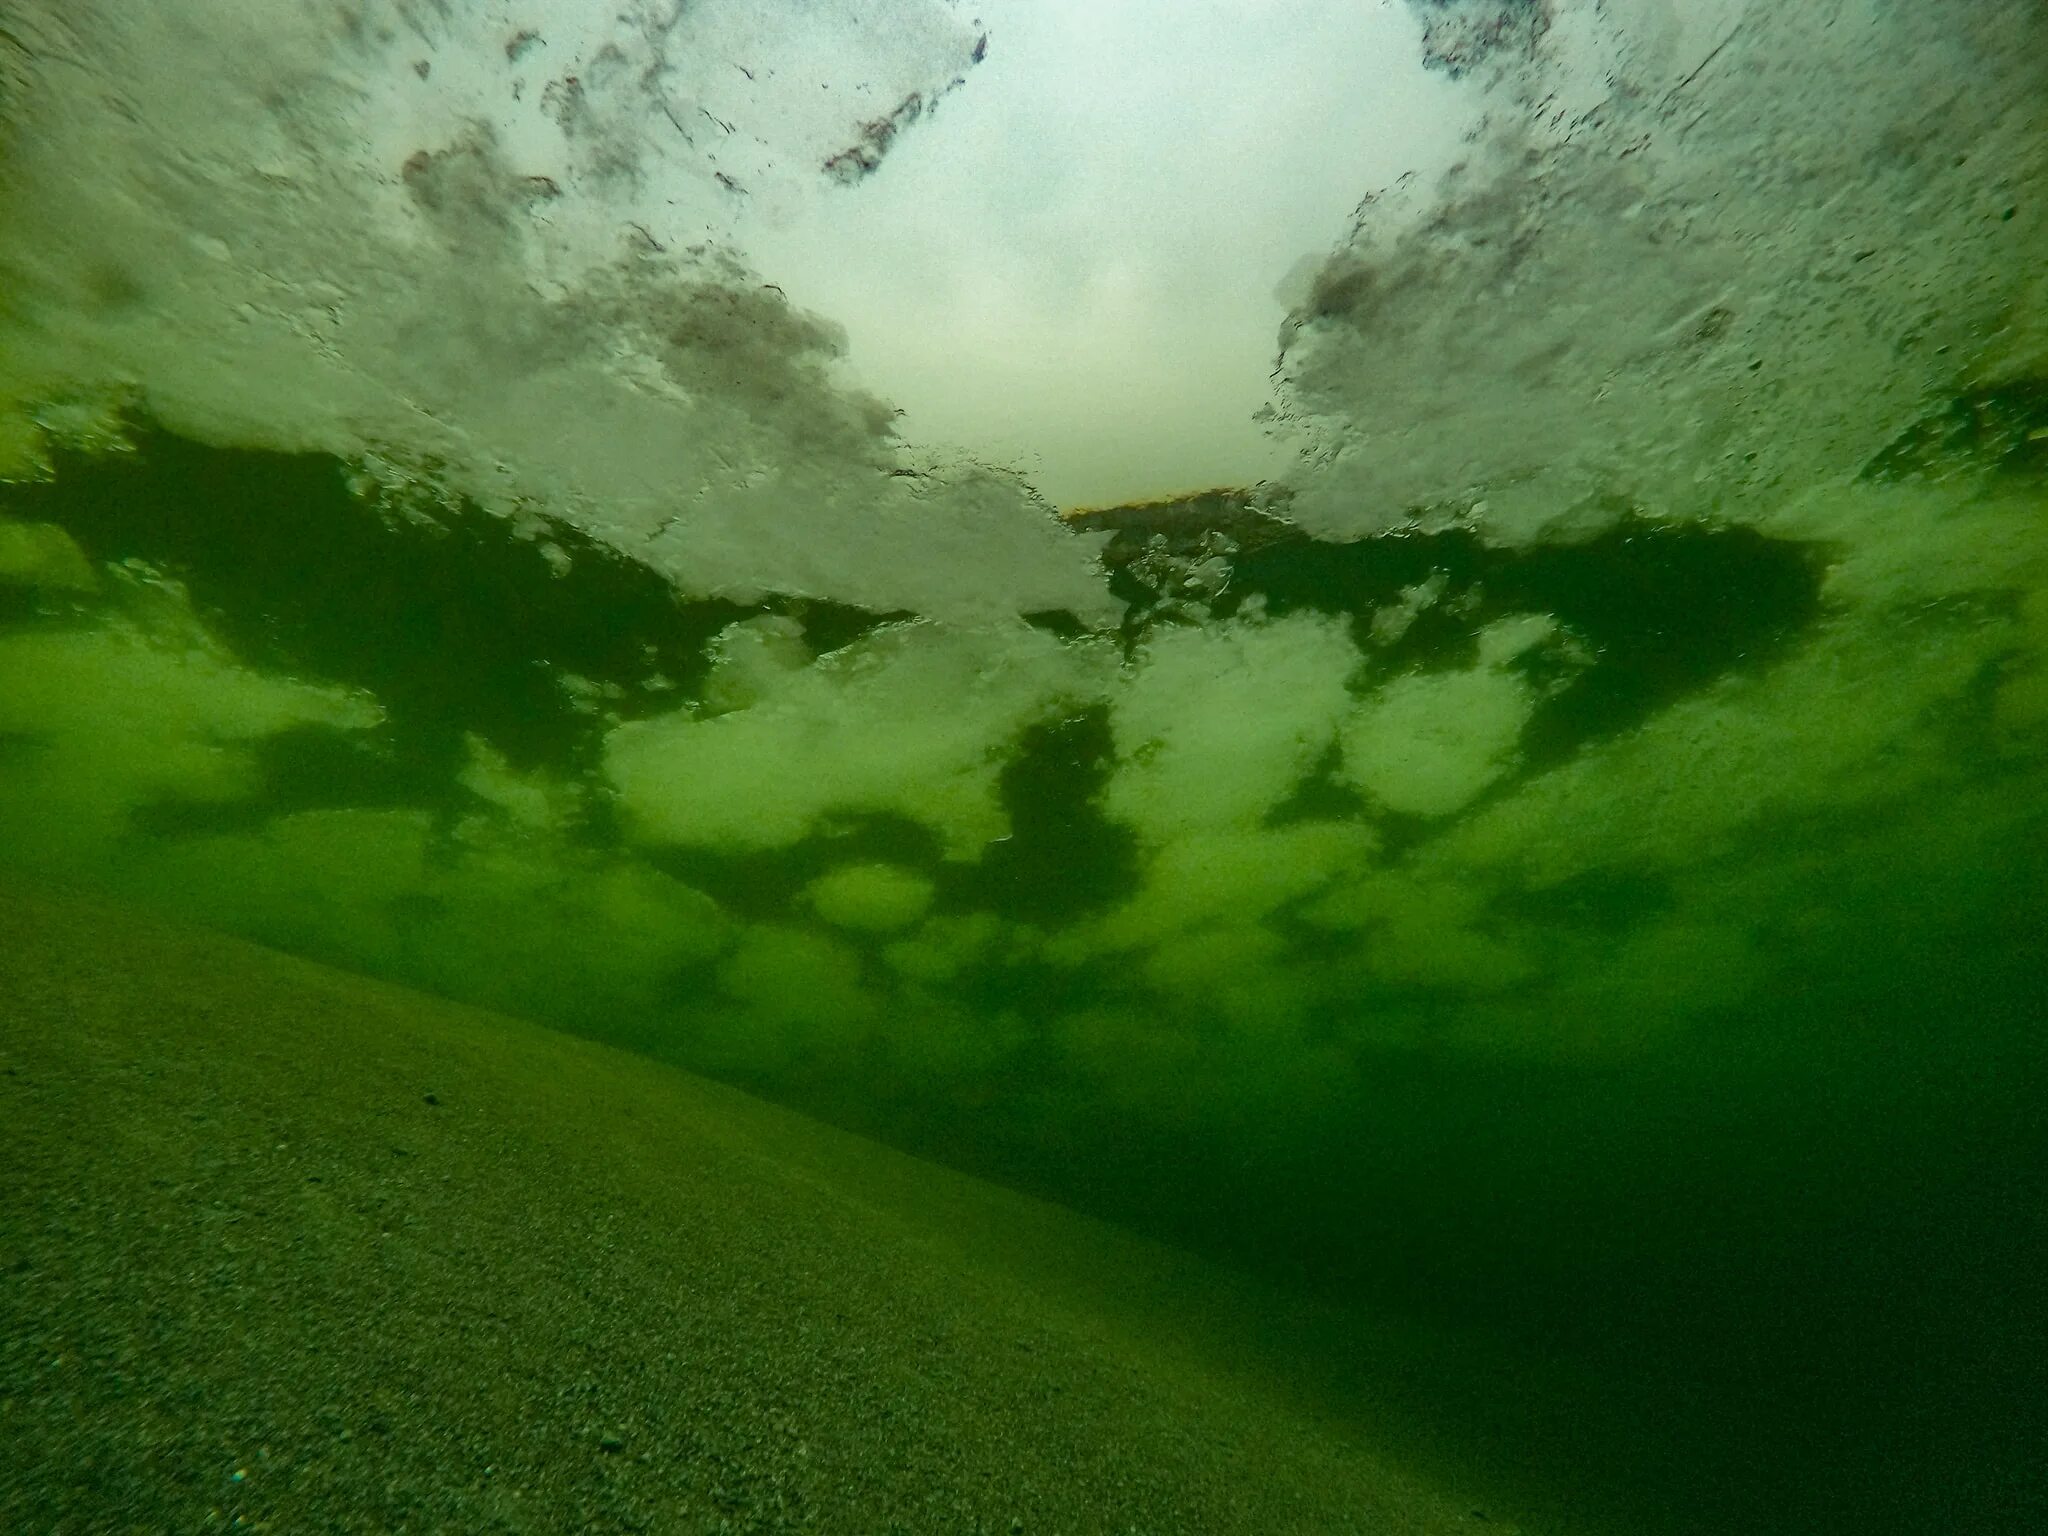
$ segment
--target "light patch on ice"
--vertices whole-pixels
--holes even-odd
[[[844,331],[795,307],[724,238],[736,156],[787,182],[822,182],[812,111],[792,112],[784,98],[843,100],[849,132],[920,91],[928,101],[967,68],[976,33],[936,0],[889,0],[891,24],[807,7],[559,8],[562,28],[513,59],[504,17],[374,2],[360,7],[154,6],[39,0],[9,18],[29,55],[19,93],[10,95],[0,248],[0,398],[37,402],[133,394],[168,427],[206,442],[393,457],[512,517],[539,507],[658,567],[692,592],[750,598],[773,590],[968,621],[1062,607],[1096,623],[1115,618],[1087,539],[1071,533],[1014,477],[907,452],[893,439],[891,410],[843,377]],[[809,42],[747,76],[746,46],[787,34]]]
[[[47,470],[46,446],[43,431],[30,414],[13,406],[12,402],[0,398],[0,483],[31,481],[41,477]]]
[[[1390,645],[1400,640],[1413,625],[1416,619],[1440,600],[1447,586],[1447,577],[1439,570],[1423,581],[1402,589],[1395,601],[1381,605],[1373,611],[1370,623],[1370,633],[1373,641],[1382,645]]]
[[[966,632],[920,623],[888,627],[770,683],[768,692],[747,708],[702,719],[688,710],[616,727],[608,739],[604,767],[637,838],[733,850],[762,849],[794,843],[834,815],[892,813],[920,822],[940,834],[951,857],[972,858],[1009,828],[996,791],[1001,759],[1021,731],[1067,695],[1092,691],[1108,660],[1096,645],[1067,646],[1037,631]]]
[[[1334,878],[1361,870],[1371,858],[1378,841],[1370,829],[1353,823],[1306,822],[1262,830],[1246,828],[1188,833],[1154,852],[1147,860],[1141,892],[1101,918],[1076,925],[1048,940],[1046,954],[1064,963],[1150,944],[1200,925],[1215,923],[1250,924]]]
[[[722,713],[755,705],[814,659],[803,639],[801,623],[787,616],[765,615],[733,624],[715,636],[709,649],[710,671],[702,692],[702,711],[707,714]]]
[[[97,590],[99,581],[85,555],[68,533],[54,524],[29,522],[0,517],[0,583],[85,592]]]
[[[1105,812],[1156,846],[1199,829],[1254,826],[1308,775],[1334,738],[1339,721],[1351,702],[1344,685],[1362,659],[1339,619],[1305,613],[1269,622],[1228,622],[1197,627],[1163,627],[1150,634],[1114,697],[1111,719],[1119,765],[1102,799]]]
[[[1677,867],[1728,852],[1767,818],[1898,800],[1948,772],[1949,745],[1924,727],[1931,712],[1958,700],[2010,641],[2003,630],[1936,621],[1889,634],[1878,627],[1832,629],[1760,677],[1734,677],[1669,707],[1633,732],[1596,745],[1449,828],[1426,857],[1438,869],[1497,866],[1540,888],[1602,866]]]
[[[1004,960],[1019,959],[1018,949],[1026,947],[1023,935],[992,913],[933,916],[910,935],[883,946],[882,955],[887,965],[908,979],[931,985],[942,985],[956,979],[963,970],[993,957]]]
[[[28,738],[14,752],[5,795],[0,795],[0,835],[13,859],[33,865],[70,860],[95,863],[125,831],[131,811],[157,801],[227,802],[254,793],[262,784],[248,746],[288,727],[317,725],[346,730],[368,729],[382,718],[379,708],[358,693],[259,674],[237,665],[188,622],[154,633],[125,621],[99,628],[32,631],[0,635],[0,733]]]
[[[496,807],[517,825],[536,830],[559,830],[572,795],[567,785],[542,773],[522,773],[512,767],[503,755],[482,738],[471,733],[466,740],[468,762],[456,778],[460,786]]]
[[[1484,667],[1496,667],[1506,664],[1551,638],[1557,631],[1557,622],[1552,615],[1540,613],[1519,613],[1506,616],[1487,626],[1476,638],[1477,662]]]
[[[1220,1017],[1235,1029],[1278,1039],[1294,1029],[1314,983],[1301,967],[1285,965],[1286,943],[1279,935],[1255,923],[1228,920],[1164,939],[1144,955],[1142,973],[1147,983],[1175,1009]]]
[[[2016,657],[2008,663],[1994,701],[1994,722],[2005,740],[2013,746],[2037,742],[2048,730],[2048,589],[2032,591],[2024,600],[2017,620],[2022,645]]]
[[[1302,911],[1303,919],[1323,928],[1364,930],[1359,962],[1367,973],[1380,981],[1466,992],[1489,992],[1517,986],[1535,975],[1538,967],[1519,945],[1493,931],[1484,918],[1489,892],[1480,881],[1427,880],[1404,871],[1388,871],[1341,883]]]
[[[2048,583],[2048,539],[2043,539],[2040,495],[2028,488],[2003,489],[1965,481],[1934,480],[1893,485],[1858,484],[1852,488],[1825,487],[1768,510],[1759,520],[1773,535],[1811,541],[1833,552],[1822,595],[1829,604],[1867,611],[1901,613],[1966,592],[1981,595]]]
[[[2048,207],[2037,191],[2048,178],[2048,15],[2037,5],[1673,5],[1670,0],[1556,0],[1535,46],[1500,53],[1484,73],[1490,113],[1463,166],[1439,186],[1419,184],[1367,205],[1350,246],[1325,267],[1291,321],[1281,389],[1305,446],[1292,513],[1318,532],[1348,537],[1400,524],[1422,506],[1467,500],[1488,536],[1508,543],[1612,521],[1631,502],[1660,515],[1698,516],[1854,472],[1956,385],[2048,372]]]
[[[718,966],[718,985],[728,995],[776,1025],[796,1025],[824,1034],[862,1033],[878,1012],[878,1003],[862,986],[860,955],[850,945],[817,932],[773,925],[756,925],[745,930],[733,952]]]
[[[1390,811],[1423,816],[1444,816],[1462,809],[1513,766],[1516,743],[1538,700],[1525,680],[1498,667],[1484,664],[1462,672],[1409,674],[1389,682],[1354,712],[1343,728],[1344,777]]]
[[[885,864],[870,863],[841,866],[814,880],[805,890],[804,898],[819,917],[836,927],[871,933],[887,933],[906,928],[923,917],[933,898],[932,882],[911,870]]]
[[[589,930],[603,935],[601,964],[667,983],[679,967],[708,959],[725,949],[732,925],[711,897],[638,862],[621,861],[587,869],[569,866],[570,879],[559,888],[556,899],[572,914],[588,914]]]

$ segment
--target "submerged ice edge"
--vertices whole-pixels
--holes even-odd
[[[487,17],[429,23],[406,7],[314,7],[284,19],[222,7],[28,6],[10,32],[4,173],[9,195],[0,385],[17,463],[33,458],[34,424],[125,397],[198,440],[384,457],[507,516],[545,510],[705,595],[797,594],[960,622],[1063,609],[1094,625],[1115,617],[1092,556],[1015,475],[933,455],[896,439],[891,408],[848,383],[837,326],[800,310],[720,231],[728,158],[762,184],[811,185],[846,122],[972,83],[979,35],[954,8],[900,0],[901,26],[807,35],[795,12],[565,13],[546,36]],[[1452,516],[1496,542],[1586,536],[1629,512],[1768,526],[1805,486],[1848,475],[1942,399],[2045,371],[2040,281],[2023,255],[2045,243],[2043,21],[2029,6],[1774,8],[1464,2],[1423,7],[1425,52],[1484,113],[1449,174],[1363,195],[1355,229],[1315,274],[1281,337],[1274,427],[1300,454],[1283,478],[1290,517],[1327,538]],[[859,100],[796,113],[783,98],[813,87]],[[678,133],[671,114],[694,106],[703,132]],[[761,48],[786,50],[773,71],[748,62]]]
[[[632,26],[551,62],[576,111],[494,114],[435,97],[414,55],[462,58],[485,40],[417,36],[405,8],[310,8],[283,19],[215,8],[185,12],[34,6],[17,29],[23,63],[5,101],[9,223],[0,240],[8,293],[0,377],[17,463],[33,461],[36,416],[62,430],[114,400],[137,399],[157,418],[199,440],[372,456],[421,473],[508,517],[541,508],[701,593],[792,592],[955,619],[1055,607],[1100,619],[1108,610],[1089,552],[1015,476],[967,463],[930,463],[893,440],[890,409],[839,377],[840,328],[796,309],[711,229],[651,237],[636,198],[723,197],[712,147],[680,152],[652,96],[720,102],[742,73],[691,28],[738,25],[734,16],[689,22],[687,39]],[[974,40],[950,7],[903,0],[907,27],[812,38],[746,125],[769,139],[792,130],[774,96],[807,81],[896,105],[898,90],[938,94],[971,65]],[[775,161],[786,179],[824,175],[800,144]],[[537,173],[526,139],[537,133],[569,162]]]

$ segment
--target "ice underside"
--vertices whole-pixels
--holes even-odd
[[[1458,1228],[1436,1268],[1375,1269],[1376,1246],[1449,1187],[1467,1194],[1536,1146],[1572,1181],[1664,1135],[1598,1095],[1622,1073],[1683,1104],[1830,1081],[1832,1110],[1787,1112],[1700,1177],[1736,1183],[1825,1141],[1815,1200],[1868,1148],[1948,1134],[1910,1090],[2026,1047],[1953,1001],[2038,946],[2048,705],[2048,16],[2035,4],[1414,4],[1432,63],[1482,106],[1455,172],[1368,198],[1288,318],[1274,384],[1287,470],[1258,487],[1060,519],[1017,474],[898,440],[889,408],[848,381],[837,330],[698,227],[731,188],[859,198],[899,134],[944,136],[949,91],[974,92],[978,28],[951,5],[894,0],[884,27],[735,4],[551,15],[525,46],[517,7],[28,2],[0,21],[0,860],[93,883],[293,950],[636,1046],[968,1165],[1195,1240],[1452,1305],[1478,1241]],[[1537,1225],[1557,1201],[1511,1181],[1487,1220]],[[1973,1115],[2012,1114],[2028,1077],[1986,1072]],[[821,83],[861,91],[857,111],[799,111]],[[734,35],[784,68],[734,72]]]

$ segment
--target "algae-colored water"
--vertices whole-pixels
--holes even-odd
[[[1143,1412],[1113,1476],[1105,1371],[949,1354],[925,1439],[829,1407],[813,1372],[778,1398],[847,1479],[776,1460],[805,1502],[725,1507],[697,1474],[730,1431],[711,1392],[646,1433],[666,1489],[605,1504],[574,1414],[542,1414],[520,1466],[549,1512],[463,1495],[436,1514],[349,1502],[401,1462],[349,1461],[310,1391],[271,1400],[300,1479],[226,1516],[486,1529],[1000,1529],[1011,1503],[925,1499],[1015,1452],[1037,1530],[1521,1529],[1527,1532],[2020,1532],[2040,1524],[2048,893],[2048,41],[2038,6],[1411,3],[1371,62],[1298,46],[1302,104],[1368,85],[1448,114],[1390,186],[1308,154],[1286,112],[1241,135],[1281,178],[1315,176],[1364,200],[1290,276],[1237,256],[1282,294],[1260,473],[1056,511],[1016,455],[925,439],[878,396],[860,338],[945,320],[960,345],[869,343],[915,398],[1012,393],[1047,486],[1120,481],[1240,453],[1201,424],[1241,371],[1211,258],[1148,200],[1182,184],[1141,167],[1187,145],[1168,66],[1133,60],[1120,138],[1073,171],[970,197],[955,182],[1028,120],[1097,121],[1045,52],[1060,23],[904,0],[867,19],[717,5],[620,20],[565,1],[521,20],[398,4],[246,17],[233,5],[0,10],[0,873],[115,905],[21,903],[0,1042],[32,1084],[8,1128],[25,1170],[0,1224],[20,1340],[75,1326],[105,1343],[68,1399],[26,1345],[4,1357],[5,1508],[23,1528],[94,1530],[200,1519],[196,1440],[166,1423],[332,1346],[334,1318],[294,1334],[292,1254],[323,1253],[318,1306],[345,1311],[384,1284],[367,1227],[336,1247],[286,1201],[246,1363],[117,1283],[141,1139],[205,1176],[134,1198],[191,1242],[252,1185],[204,1159],[245,1104],[383,1188],[385,1150],[352,1142],[383,1091],[328,1059],[448,1038],[439,997],[619,1050],[462,1013],[462,1059],[499,1086],[450,1178],[468,1190],[584,1135],[635,1163],[574,1162],[635,1270],[624,1312],[543,1320],[502,1192],[437,1204],[422,1295],[458,1310],[516,1297],[547,1361],[585,1337],[612,1373],[658,1357],[664,1267],[684,1331],[716,1309],[669,1237],[661,1135],[615,1123],[642,1096],[681,1145],[731,1113],[803,1171],[760,1173],[763,1213],[801,1184],[841,1202],[801,1285],[748,1311],[772,1376],[797,1330],[863,1404],[908,1315],[950,1285],[977,1340],[1041,1308],[1127,1363]],[[221,930],[418,996],[316,1038],[238,997],[271,960],[121,913]],[[1048,369],[1090,401],[1162,315],[1216,345],[1069,425]],[[863,1214],[924,1244],[961,1223],[973,1262],[894,1292]],[[1024,265],[1057,256],[1079,315],[1114,290],[1116,324],[1032,332]],[[1052,237],[1108,186],[1128,203],[1116,261]],[[150,1011],[126,936],[208,961]],[[417,1300],[391,1346],[444,1393],[467,1367],[422,1345]],[[912,278],[817,315],[881,242]],[[569,1060],[609,1082],[535,1109],[523,1095]],[[493,1388],[507,1424],[549,1370]],[[747,1247],[744,1193],[705,1241]],[[955,190],[914,222],[900,185]],[[165,1085],[195,1051],[221,1078]],[[842,1261],[865,1311],[829,1305]],[[503,1426],[461,1419],[464,1457]]]

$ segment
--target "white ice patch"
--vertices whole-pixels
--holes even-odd
[[[710,671],[702,692],[702,713],[713,714],[750,707],[774,692],[814,659],[802,636],[801,623],[783,615],[766,615],[732,624],[714,638],[709,649]]]
[[[870,933],[888,933],[908,927],[923,917],[933,898],[932,882],[910,870],[891,865],[870,863],[840,866],[810,883],[805,892],[805,899],[820,918],[838,928]]]
[[[604,767],[636,838],[743,852],[792,844],[836,815],[893,814],[921,823],[940,835],[951,858],[972,858],[1009,828],[996,791],[1001,762],[1021,732],[1066,697],[1097,691],[1109,658],[1098,645],[1067,646],[1036,630],[956,631],[921,623],[887,627],[804,668],[763,680],[764,692],[748,707],[703,718],[689,710],[621,725],[608,738]]]
[[[257,673],[235,664],[166,599],[166,628],[154,631],[123,621],[100,628],[29,631],[0,635],[0,735],[24,738],[10,745],[5,795],[0,795],[0,837],[12,860],[33,865],[98,862],[126,830],[133,810],[162,801],[223,802],[255,793],[262,785],[250,747],[262,738],[297,725],[366,730],[382,718],[379,708],[360,694]]]
[[[1227,622],[1196,627],[1160,627],[1150,634],[1114,696],[1111,721],[1120,766],[1104,795],[1104,811],[1156,846],[1197,830],[1253,827],[1307,777],[1327,750],[1351,701],[1345,683],[1363,661],[1341,620],[1307,613],[1268,622]]]
[[[1398,524],[1424,506],[1476,500],[1479,526],[1504,542],[1609,523],[1632,502],[1661,515],[1704,515],[1853,471],[1960,385],[2048,372],[2048,197],[2048,11],[2035,4],[1677,4],[1672,0],[1559,0],[1538,9],[1550,24],[1484,60],[1489,116],[1464,165],[1439,187],[1416,183],[1362,208],[1358,231],[1290,321],[1282,389],[1307,444],[1292,512],[1317,532],[1349,537]]]
[[[927,985],[941,985],[953,981],[964,969],[990,959],[1005,961],[1021,958],[1028,945],[1025,934],[992,914],[984,912],[953,916],[935,916],[925,921],[913,934],[885,945],[881,953],[886,963],[902,976]]]
[[[1244,828],[1190,832],[1156,850],[1147,858],[1141,892],[1098,919],[1074,925],[1049,941],[1045,951],[1055,959],[1070,964],[1107,952],[1138,948],[1203,925],[1248,925],[1338,876],[1356,873],[1367,864],[1378,843],[1370,827],[1350,822],[1305,822],[1266,829]]]
[[[1634,731],[1596,745],[1450,827],[1423,857],[1427,867],[1447,871],[1491,867],[1541,889],[1583,872],[1608,867],[1676,868],[1731,852],[1767,820],[1899,802],[1952,772],[1949,744],[1928,724],[1939,711],[1952,708],[2013,641],[2006,628],[1935,620],[1886,634],[1881,627],[1832,629],[1760,676],[1731,678],[1667,708]]]
[[[1411,673],[1384,684],[1349,716],[1342,728],[1342,779],[1366,793],[1380,808],[1407,815],[1444,816],[1462,809],[1513,767],[1518,739],[1541,698],[1537,690],[1509,668],[1519,656],[1554,636],[1557,622],[1547,614],[1521,613],[1499,619],[1474,636],[1477,665],[1463,671]]]
[[[466,740],[468,764],[457,776],[458,785],[499,810],[514,825],[534,831],[559,832],[574,801],[567,784],[541,773],[521,773],[510,765],[506,758],[482,738],[472,734]]]
[[[1467,671],[1411,674],[1388,683],[1349,718],[1343,730],[1344,777],[1386,809],[1410,815],[1443,816],[1461,810],[1512,767],[1516,745],[1538,699],[1525,680],[1501,669],[1484,665]]]
[[[36,0],[8,22],[25,58],[0,139],[0,404],[134,397],[168,427],[206,442],[391,456],[510,516],[541,508],[656,566],[690,591],[748,597],[775,590],[971,621],[1063,607],[1094,623],[1115,617],[1091,551],[1014,477],[909,454],[891,436],[892,411],[841,376],[842,331],[790,306],[775,283],[730,254],[721,223],[740,174],[812,184],[840,197],[822,162],[914,96],[928,102],[968,69],[978,33],[937,0],[894,0],[858,14],[806,6],[559,6],[533,17],[495,6],[458,12],[387,1],[282,8],[221,0],[172,6]]]
[[[0,516],[0,583],[48,589],[88,592],[96,590],[99,582],[88,560],[70,535],[54,524],[18,521]]]
[[[1277,942],[1257,926],[1262,917],[1368,860],[1377,841],[1368,826],[1353,823],[1309,822],[1269,827],[1265,820],[1304,782],[1331,748],[1351,700],[1346,684],[1363,660],[1339,619],[1306,613],[1281,619],[1155,628],[1110,695],[1112,728],[1119,763],[1102,796],[1103,813],[1133,829],[1144,848],[1141,890],[1103,916],[1056,935],[1046,946],[1049,957],[1066,964],[1172,941],[1147,962],[1146,976],[1162,993],[1185,995],[1216,969],[1200,956],[1228,951],[1246,963],[1239,990],[1277,994],[1278,978],[1256,964]]]
[[[757,925],[746,930],[735,949],[718,967],[718,983],[724,992],[776,1026],[799,1026],[818,1033],[856,1031],[871,1021],[877,1010],[876,1000],[863,989],[860,956],[850,945],[821,933],[781,926]]]

